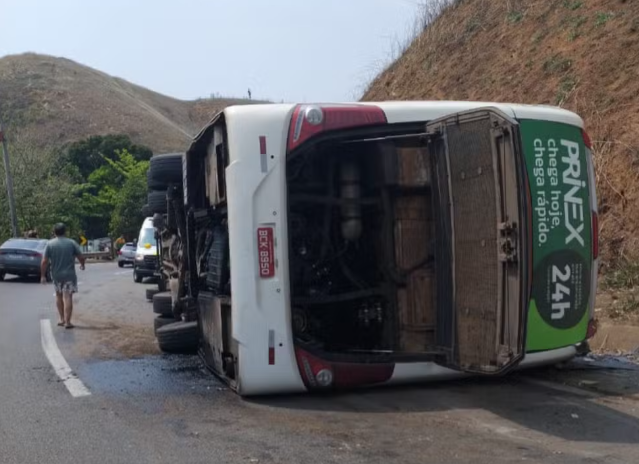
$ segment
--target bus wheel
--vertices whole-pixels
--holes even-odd
[[[148,193],[148,203],[150,212],[154,214],[166,214],[167,210],[167,206],[166,191],[152,190]]]
[[[147,288],[146,291],[146,299],[150,301],[152,301],[154,296],[160,292],[159,290],[150,288]]]
[[[184,322],[180,321],[165,325],[157,329],[156,334],[159,347],[161,351],[169,353],[176,353],[191,354],[196,352],[199,344],[199,333],[197,321],[189,322]]]
[[[153,303],[153,309],[154,313],[168,317],[173,317],[173,305],[171,295],[168,293],[157,293],[152,297]]]
[[[154,334],[155,332],[156,334],[158,329],[167,325],[177,322],[175,318],[173,317],[168,317],[160,315],[158,315],[154,320]]]
[[[149,169],[147,175],[148,188],[160,190],[165,189],[171,184],[176,184],[181,185],[183,181],[183,155],[180,153],[173,153],[153,156],[149,163]]]

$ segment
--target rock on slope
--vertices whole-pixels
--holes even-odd
[[[602,254],[606,264],[619,264],[622,259],[639,259],[639,2],[630,0],[456,0],[415,39],[402,56],[375,79],[365,93],[363,100],[442,99],[479,100],[559,105],[575,111],[585,119],[587,128],[595,144],[595,158],[599,199]]]

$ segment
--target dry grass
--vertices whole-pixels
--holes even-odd
[[[157,152],[184,150],[192,138],[215,113],[230,104],[248,104],[248,100],[219,98],[184,101],[165,96],[66,59],[28,53],[0,58],[0,113],[6,123],[37,131],[48,144],[58,145],[92,135],[119,133],[129,134],[135,142],[145,144]]]
[[[602,256],[605,267],[621,267],[639,259],[639,78],[639,2],[624,0],[503,0],[455,0],[440,13],[442,4],[439,0],[429,7],[436,18],[426,15],[429,24],[398,59],[374,80],[363,96],[363,100],[478,100],[559,105],[575,111],[583,117],[595,146],[594,155],[599,196]]]

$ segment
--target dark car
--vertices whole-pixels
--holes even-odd
[[[41,272],[40,268],[44,252],[47,244],[47,240],[41,239],[28,238],[24,239],[20,238],[14,238],[6,241],[0,247],[0,281],[3,281],[7,273],[21,277],[40,276]],[[47,281],[51,280],[49,271],[47,273]]]

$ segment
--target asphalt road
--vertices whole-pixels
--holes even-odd
[[[639,462],[639,384],[630,382],[619,395],[563,387],[563,378],[535,373],[494,380],[470,380],[397,389],[375,389],[333,396],[299,396],[242,400],[202,369],[196,357],[169,357],[157,353],[151,327],[153,315],[149,304],[144,301],[144,285],[134,284],[130,273],[110,263],[90,265],[80,276],[80,293],[76,301],[76,330],[57,329],[52,287],[12,280],[0,283],[0,463],[182,463],[454,463],[634,463]],[[91,394],[74,398],[57,376],[44,353],[41,338],[41,319],[50,319],[60,352]],[[611,377],[605,371],[595,383]]]

